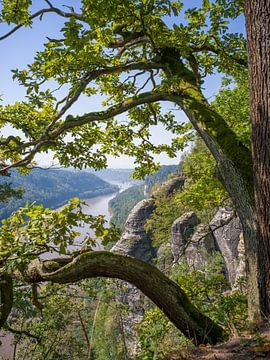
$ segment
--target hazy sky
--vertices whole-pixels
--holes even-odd
[[[1,51],[0,64],[1,68],[0,79],[0,93],[3,100],[3,104],[13,103],[24,98],[24,89],[12,80],[12,74],[10,70],[16,68],[23,69],[26,65],[32,61],[36,51],[42,50],[44,41],[46,43],[46,36],[51,37],[56,37],[65,20],[54,14],[44,14],[42,21],[36,19],[33,24],[32,29],[26,28],[21,29],[8,38],[0,42]],[[70,112],[74,115],[92,111],[97,111],[97,103],[101,101],[99,97],[91,99],[83,97],[73,106]],[[219,90],[221,79],[221,75],[214,75],[205,79],[204,88],[204,92],[207,98],[211,98]],[[132,160],[126,157],[116,158],[109,157],[109,166],[114,167],[129,168],[134,166]],[[165,138],[169,142],[171,138],[170,134],[164,131],[160,125],[153,129],[152,136],[155,143],[163,143]],[[53,0],[54,5],[60,7],[64,4],[74,6],[75,3],[79,9],[80,1],[68,0]],[[40,154],[37,159],[41,165],[50,165],[52,161],[52,155],[44,154]],[[158,161],[163,164],[174,164],[179,162],[180,154],[177,159],[171,159],[163,155],[158,155]],[[237,20],[231,27],[231,31],[244,31],[244,18]],[[45,1],[40,0],[33,0],[34,8],[46,7]],[[181,122],[186,120],[185,114],[178,110],[175,113]],[[5,24],[0,24],[0,35],[6,33],[9,28]],[[196,6],[200,0],[193,1],[187,0],[184,2],[189,6]],[[173,105],[168,103],[163,106],[168,109],[173,109]],[[2,132],[6,135],[12,131],[9,127]]]

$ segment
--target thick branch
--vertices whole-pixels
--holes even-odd
[[[163,274],[160,270],[149,264],[135,258],[128,256],[105,251],[94,251],[96,252],[86,253],[77,257],[69,264],[64,266],[53,272],[46,271],[46,260],[43,264],[39,262],[32,263],[28,271],[28,276],[30,280],[35,282],[46,281],[50,281],[58,283],[67,283],[76,282],[83,279],[96,277],[100,276],[104,277],[117,278],[128,282],[136,286],[160,308],[174,324],[179,329],[196,344],[207,343],[215,343],[220,340],[223,334],[223,330],[210,319],[206,316],[199,312],[197,308],[191,303],[183,291],[178,285]]]
[[[86,124],[96,121],[108,120],[115,116],[119,115],[133,108],[142,104],[150,103],[160,101],[164,101],[169,100],[168,94],[161,94],[148,92],[139,95],[130,99],[130,100],[126,99],[123,103],[115,105],[104,111],[96,112],[89,113],[82,116],[78,116],[75,118],[71,116],[66,118],[66,122],[48,134],[49,133],[44,134],[34,145],[33,149],[22,159],[14,163],[5,166],[0,169],[0,174],[6,173],[10,169],[15,167],[26,166],[31,162],[37,152],[38,153],[41,149],[41,148],[50,144],[54,144],[54,139],[56,139],[62,134],[68,130]]]
[[[235,56],[237,55],[232,55],[228,54],[228,50],[216,47],[212,45],[208,44],[204,44],[204,45],[197,47],[191,47],[191,51],[194,53],[195,52],[202,52],[204,51],[211,52],[217,55],[223,54],[225,57],[242,66],[246,68],[247,68],[248,64],[247,63],[247,59],[242,58]]]
[[[38,342],[40,342],[41,338],[40,337],[25,330],[19,330],[11,328],[9,325],[5,325],[4,328],[5,329],[9,331],[14,334],[19,335],[20,335],[32,338],[36,340]]]
[[[123,64],[116,66],[106,67],[92,71],[88,74],[82,79],[80,84],[74,93],[67,96],[67,102],[58,113],[52,123],[48,126],[47,131],[49,131],[56,121],[62,117],[66,112],[78,99],[81,94],[85,89],[90,82],[96,79],[101,76],[113,74],[117,73],[133,71],[138,70],[148,70],[150,71],[154,69],[161,69],[164,65],[160,63],[148,62],[149,63],[141,62],[135,63],[129,63]]]

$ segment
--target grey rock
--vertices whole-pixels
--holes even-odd
[[[156,266],[162,271],[166,274],[169,270],[170,273],[171,264],[172,265],[174,260],[171,249],[171,243],[170,241],[166,243],[160,245],[156,252]]]
[[[112,251],[133,256],[147,262],[151,262],[154,256],[155,252],[151,244],[151,241],[149,237],[144,228],[146,222],[155,208],[154,201],[153,199],[144,199],[137,204],[133,209],[129,215],[125,225],[125,229],[119,241],[115,245],[112,249]]]
[[[209,260],[209,254],[216,250],[214,238],[210,232],[209,225],[199,224],[196,228],[191,238],[189,246],[185,249],[185,257],[189,265],[194,268],[198,268],[202,265],[206,265]]]
[[[151,194],[151,196],[155,198],[159,193],[161,191],[163,192],[168,196],[173,193],[173,192],[182,188],[185,182],[185,180],[183,177],[179,176],[172,177],[174,178],[169,179],[161,185],[161,189],[159,189],[155,191],[153,190]]]
[[[114,246],[111,251],[129,255],[140,259],[146,262],[151,262],[155,255],[155,251],[151,244],[151,240],[144,228],[146,222],[155,208],[154,199],[151,198],[140,201],[133,209],[129,215],[125,225],[125,229],[121,238]],[[126,284],[127,289],[124,295],[119,295],[117,300],[129,306],[130,311],[123,317],[123,328],[126,335],[127,333],[126,342],[130,359],[138,351],[138,343],[136,335],[136,330],[133,328],[142,320],[146,307],[146,296],[139,290],[130,284]]]
[[[222,255],[223,256],[226,268],[226,274],[230,283],[233,288],[236,284],[236,280],[241,276],[244,276],[244,265],[243,250],[241,256],[239,256],[239,249],[244,245],[239,245],[240,237],[242,231],[242,227],[239,218],[234,216],[233,210],[229,208],[220,208],[210,223],[212,230],[218,227],[213,233],[218,248]]]
[[[184,253],[188,243],[190,239],[194,232],[195,228],[200,222],[195,213],[189,212],[183,215],[179,218],[175,220],[172,226],[171,250],[173,256],[174,262],[177,262]]]

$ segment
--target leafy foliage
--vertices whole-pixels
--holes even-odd
[[[19,187],[16,188],[12,187],[12,183],[5,182],[1,184],[0,185],[0,196],[1,202],[7,203],[10,199],[15,197],[15,198],[19,199],[22,198],[24,191],[24,189]]]
[[[53,252],[57,254],[70,254],[72,252],[69,247],[75,244],[91,249],[97,239],[105,245],[112,241],[117,241],[119,234],[113,227],[109,228],[105,227],[106,221],[103,216],[94,216],[84,214],[82,210],[82,202],[75,198],[70,200],[69,204],[57,211],[51,210],[40,205],[29,205],[16,211],[6,220],[2,220],[2,225],[0,229],[0,252],[3,264],[1,269],[12,273],[16,269],[24,271],[29,263],[34,259],[45,253]],[[85,226],[87,224],[89,230],[84,238],[79,241],[77,237],[81,234],[76,228]],[[94,231],[95,237],[89,234],[90,229]]]
[[[226,293],[229,287],[223,271],[223,260],[220,254],[216,253],[207,264],[195,270],[189,267],[188,263],[182,262],[178,267],[174,267],[172,273],[172,278],[181,285],[186,293],[196,306],[218,323],[227,329],[228,332],[234,332],[234,334],[247,328],[247,300],[245,295],[238,290],[234,292]]]
[[[152,214],[147,222],[145,227],[147,232],[151,233],[152,242],[154,246],[159,246],[170,241],[171,235],[171,227],[174,221],[183,213],[181,208],[176,201],[175,197],[177,193],[174,193],[169,196],[156,184],[155,189],[156,196],[155,203],[156,207]]]
[[[172,349],[179,349],[187,345],[190,345],[190,342],[166,319],[162,313],[158,308],[154,306],[144,314],[144,317],[137,327],[138,339],[139,345],[141,350],[137,354],[134,359],[138,360],[142,360],[155,359],[155,360],[162,359],[172,351]]]
[[[2,22],[17,24],[25,26],[30,26],[37,16],[41,17],[48,13],[56,14],[65,20],[56,39],[48,38],[42,50],[37,52],[33,62],[24,69],[13,69],[13,76],[26,90],[26,101],[0,107],[1,127],[9,123],[16,129],[20,129],[23,134],[12,138],[2,137],[3,148],[1,154],[3,162],[3,171],[7,171],[9,161],[13,162],[15,167],[31,164],[36,153],[42,151],[53,150],[60,163],[65,166],[104,168],[107,163],[107,155],[117,156],[124,154],[136,157],[136,176],[143,176],[157,169],[153,155],[165,152],[171,157],[175,156],[178,150],[182,150],[190,138],[190,126],[175,118],[171,111],[165,112],[158,102],[168,100],[170,95],[180,95],[186,91],[188,84],[196,91],[200,92],[204,77],[217,71],[236,76],[246,65],[245,39],[242,34],[229,32],[228,21],[241,15],[242,8],[238,2],[227,1],[219,2],[204,1],[197,7],[186,9],[181,1],[156,0],[144,1],[127,1],[110,3],[101,1],[82,1],[80,12],[76,12],[72,7],[65,9],[55,7],[46,1],[48,6],[36,13],[32,13],[31,1],[26,0],[2,2]],[[90,97],[97,94],[104,98],[103,105],[108,109],[74,116],[66,113],[82,94]],[[151,129],[158,124],[174,134],[171,144],[154,144],[151,137]],[[65,98],[61,99],[57,91],[64,86],[67,90]],[[127,120],[124,124],[117,118],[125,111]],[[169,17],[173,20],[173,24],[166,24]],[[186,18],[179,25],[178,18]],[[56,87],[52,88],[52,82]]]
[[[215,254],[209,260],[208,264],[196,269],[192,268],[184,261],[175,266],[171,270],[171,277],[180,284],[194,304],[218,323],[225,327],[227,332],[237,336],[241,331],[246,330],[248,325],[246,320],[247,316],[247,299],[240,291],[228,292],[228,285],[223,272],[223,262],[220,254]],[[134,358],[140,360],[153,359],[164,359],[169,354],[174,351],[178,351],[184,347],[190,346],[190,342],[169,322],[158,308],[154,306],[146,311],[142,321],[137,327],[138,338],[141,350]]]
[[[201,140],[197,139],[190,153],[182,160],[182,170],[185,177],[187,179],[181,192],[177,193],[176,200],[183,211],[196,211],[203,221],[210,221],[218,207],[222,205],[225,201],[229,201],[229,197],[227,193],[219,180],[216,171],[215,161],[209,151]]]
[[[179,172],[179,166],[177,165],[164,165],[160,167],[160,168],[156,173],[149,175],[145,178],[145,191],[148,193],[150,193],[153,187],[156,183],[161,183],[165,181],[168,177],[168,176],[173,174]]]
[[[232,83],[232,79],[225,79],[224,82],[223,87],[216,96],[212,104],[216,110],[220,113],[229,125],[234,131],[237,135],[240,141],[248,147],[250,148],[251,144],[250,112],[249,102],[249,98],[248,77],[246,72],[241,72]]]

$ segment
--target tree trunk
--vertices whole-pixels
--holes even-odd
[[[172,94],[168,99],[178,105],[186,114],[192,124],[214,157],[223,183],[233,202],[242,224],[243,228],[246,258],[246,266],[248,289],[249,318],[252,322],[257,319],[260,312],[259,290],[258,283],[258,243],[255,210],[253,179],[252,156],[250,151],[239,140],[236,135],[221,116],[215,111],[211,107],[203,95],[193,73],[185,67],[177,50],[168,48],[164,52],[163,59],[166,68],[165,72],[168,79],[171,80],[170,90]]]
[[[132,257],[106,251],[97,251],[83,254],[74,259],[71,263],[62,267],[58,271],[50,272],[46,272],[46,260],[43,264],[38,261],[31,263],[27,274],[30,281],[50,281],[58,283],[73,283],[86,278],[90,278],[100,276],[120,279],[128,282],[134,285],[139,289],[154,302],[183,334],[193,341],[195,345],[209,343],[214,344],[223,337],[223,329],[206,316],[201,313],[189,300],[181,288],[174,282],[167,277],[157,268],[147,263]]]
[[[246,265],[248,296],[249,318],[252,321],[257,320],[260,313],[260,309],[258,283],[257,234],[252,175],[252,161],[250,151],[239,143],[235,135],[220,115],[213,111],[199,90],[192,88],[192,93],[178,96],[172,96],[171,100],[178,104],[185,112],[194,127],[209,149],[215,159],[221,179],[233,202],[238,215],[242,224],[245,243]]]
[[[0,302],[1,300],[0,308],[0,329],[4,326],[9,315],[12,309],[13,303],[13,286],[12,277],[7,274],[2,274],[0,278]]]
[[[253,158],[255,191],[255,199],[258,227],[258,241],[259,245],[258,252],[258,262],[260,302],[262,316],[270,317],[270,4],[269,0],[245,0],[245,8],[246,24],[248,43],[248,55],[249,67],[250,89],[251,116],[252,130]]]

